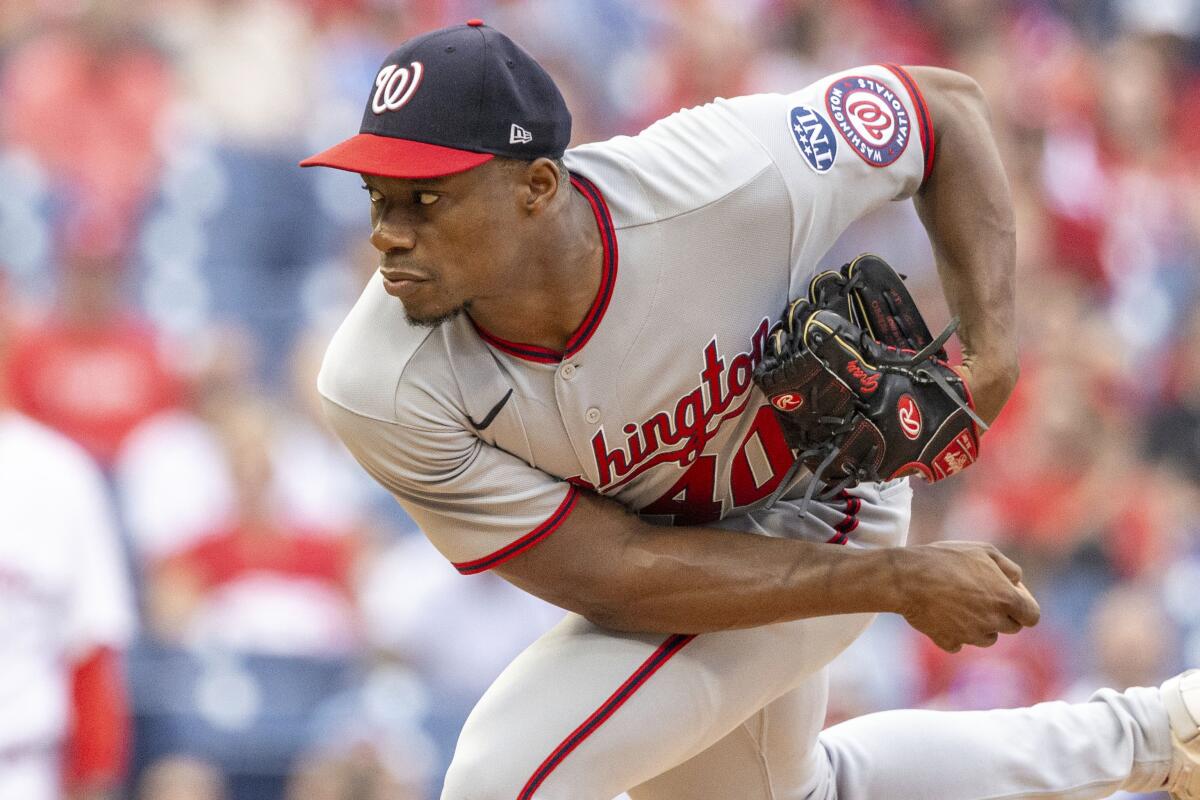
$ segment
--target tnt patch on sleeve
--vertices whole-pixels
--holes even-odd
[[[837,154],[837,142],[831,125],[828,120],[813,108],[802,105],[792,108],[789,114],[789,124],[793,138],[800,153],[811,168],[820,175],[829,171],[833,165]]]

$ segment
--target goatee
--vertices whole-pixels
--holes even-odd
[[[408,322],[413,325],[422,327],[435,328],[459,316],[467,307],[466,303],[439,315],[427,317],[415,317],[405,309],[405,315]]]

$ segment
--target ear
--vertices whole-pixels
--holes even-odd
[[[522,182],[523,194],[522,200],[525,210],[532,215],[543,213],[548,209],[557,195],[561,184],[561,176],[556,165],[552,160],[543,157],[530,162],[525,168]]]

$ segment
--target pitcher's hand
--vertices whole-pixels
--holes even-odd
[[[902,593],[899,611],[912,627],[929,637],[939,648],[956,653],[963,645],[992,646],[1001,633],[1014,633],[1037,624],[1041,614],[1037,602],[1021,582],[1021,568],[991,545],[967,542],[943,542],[935,544],[905,548],[897,571],[898,587]]]

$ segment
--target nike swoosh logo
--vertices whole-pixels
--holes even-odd
[[[468,413],[467,420],[477,431],[481,431],[489,427],[510,398],[513,390],[510,388],[504,396],[489,412],[481,422],[476,422]]]

